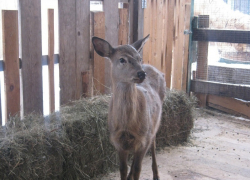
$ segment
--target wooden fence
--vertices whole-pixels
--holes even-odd
[[[90,42],[91,36],[97,36],[106,39],[113,46],[130,43],[150,33],[150,40],[145,47],[143,53],[144,63],[150,63],[166,74],[167,85],[180,90],[186,90],[188,47],[188,35],[184,35],[184,30],[189,29],[190,11],[190,2],[179,0],[158,0],[148,1],[145,9],[142,8],[142,2],[138,0],[107,0],[103,1],[104,12],[90,12],[90,1],[84,0],[62,0],[58,1],[59,14],[59,55],[54,53],[54,13],[53,9],[48,9],[48,32],[49,36],[48,47],[48,55],[42,57],[41,36],[41,0],[23,0],[19,2],[20,15],[18,18],[18,11],[3,11],[3,35],[4,39],[3,46],[3,57],[5,86],[6,108],[7,117],[20,114],[20,103],[23,102],[23,113],[24,115],[34,112],[39,113],[43,113],[42,71],[42,65],[48,65],[49,77],[49,100],[50,112],[55,111],[54,63],[59,63],[60,90],[60,104],[63,105],[83,97],[106,93],[110,93],[111,82],[110,77],[110,62],[95,53]],[[19,47],[18,32],[18,28],[21,28],[21,33],[22,57],[20,60],[18,51]],[[118,9],[118,2],[123,2],[123,8]],[[21,77],[18,71],[21,66]],[[21,24],[17,25],[20,19]]]
[[[241,43],[250,44],[250,31],[228,30],[227,29],[221,30],[213,29],[209,29],[209,15],[200,15],[199,17],[195,17],[193,21],[193,41],[197,41],[197,69],[195,75],[191,81],[191,85],[190,87],[191,91],[195,93],[198,98],[200,105],[204,107],[208,106],[217,109],[233,114],[240,115],[250,118],[250,87],[248,81],[249,78],[248,69],[231,69],[224,67],[218,67],[208,66],[208,42],[220,42]],[[231,82],[223,83],[219,80],[224,78],[222,74],[226,71],[230,78]],[[213,75],[211,79],[211,74],[208,74],[208,69],[213,70]],[[233,74],[233,71],[238,74],[232,79]]]

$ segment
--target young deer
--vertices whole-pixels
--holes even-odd
[[[137,41],[131,45],[124,45],[114,48],[106,41],[97,37],[93,37],[92,41],[95,50],[99,55],[110,59],[112,66],[112,70],[111,74],[112,78],[112,91],[113,93],[109,109],[109,115],[108,122],[110,133],[110,137],[111,141],[117,150],[119,155],[120,163],[120,170],[121,180],[138,180],[140,175],[142,159],[151,145],[152,159],[153,180],[159,180],[158,172],[155,154],[155,138],[160,122],[162,110],[162,106],[165,90],[165,84],[164,75],[154,67],[142,64],[142,59],[139,53],[149,36]],[[133,152],[134,157],[133,160],[129,175],[127,177],[127,159],[129,152]]]

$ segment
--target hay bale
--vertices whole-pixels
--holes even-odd
[[[114,147],[110,144],[109,137],[109,133],[107,129],[107,118],[110,96],[100,96],[89,99],[86,99],[74,102],[71,106],[62,107],[60,113],[54,113],[46,118],[32,114],[26,117],[22,121],[17,117],[11,118],[5,127],[0,128],[0,179],[12,180],[13,179],[65,179],[70,180],[85,179],[89,179],[98,175],[112,171],[118,168],[118,161]],[[184,127],[177,127],[177,125],[184,125],[184,123],[178,123],[181,117],[185,117],[183,122],[187,122],[187,120],[192,118],[190,109],[192,104],[187,97],[176,92],[168,92],[164,103],[163,114],[163,121],[157,137],[158,145],[163,146],[170,144],[174,144],[171,139],[176,137],[173,133],[182,131]],[[190,130],[191,125],[184,126]],[[186,139],[181,137],[178,142]],[[172,122],[175,122],[174,129]],[[190,134],[186,132],[185,136]],[[165,122],[170,121],[171,123]]]
[[[158,131],[156,139],[157,147],[163,147],[171,145],[177,145],[187,141],[188,138],[193,127],[194,112],[194,108],[196,104],[196,100],[195,96],[188,97],[185,92],[171,90],[173,91],[167,91],[163,105],[162,118],[161,125]]]
[[[0,130],[6,135],[0,139],[0,179],[68,179],[66,180],[89,179],[98,174],[105,173],[112,170],[117,167],[116,155],[115,150],[109,142],[109,137],[107,129],[107,123],[108,102],[110,97],[104,96],[87,100],[75,101],[72,106],[63,107],[60,113],[55,113],[45,119],[35,115],[26,116],[24,120],[20,121],[17,117],[11,119],[5,127]]]

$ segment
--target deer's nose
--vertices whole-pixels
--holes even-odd
[[[146,76],[146,73],[144,71],[141,71],[137,72],[137,75],[140,80],[144,80]]]

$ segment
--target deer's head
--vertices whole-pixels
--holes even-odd
[[[111,46],[108,42],[102,39],[97,37],[93,37],[92,40],[93,45],[95,50],[100,56],[108,58],[111,61],[112,65],[112,77],[115,82],[136,83],[141,83],[145,79],[146,75],[142,68],[142,59],[139,53],[142,49],[145,43],[149,37],[149,35],[144,38],[140,40],[137,41],[131,45],[122,45],[115,48]]]

